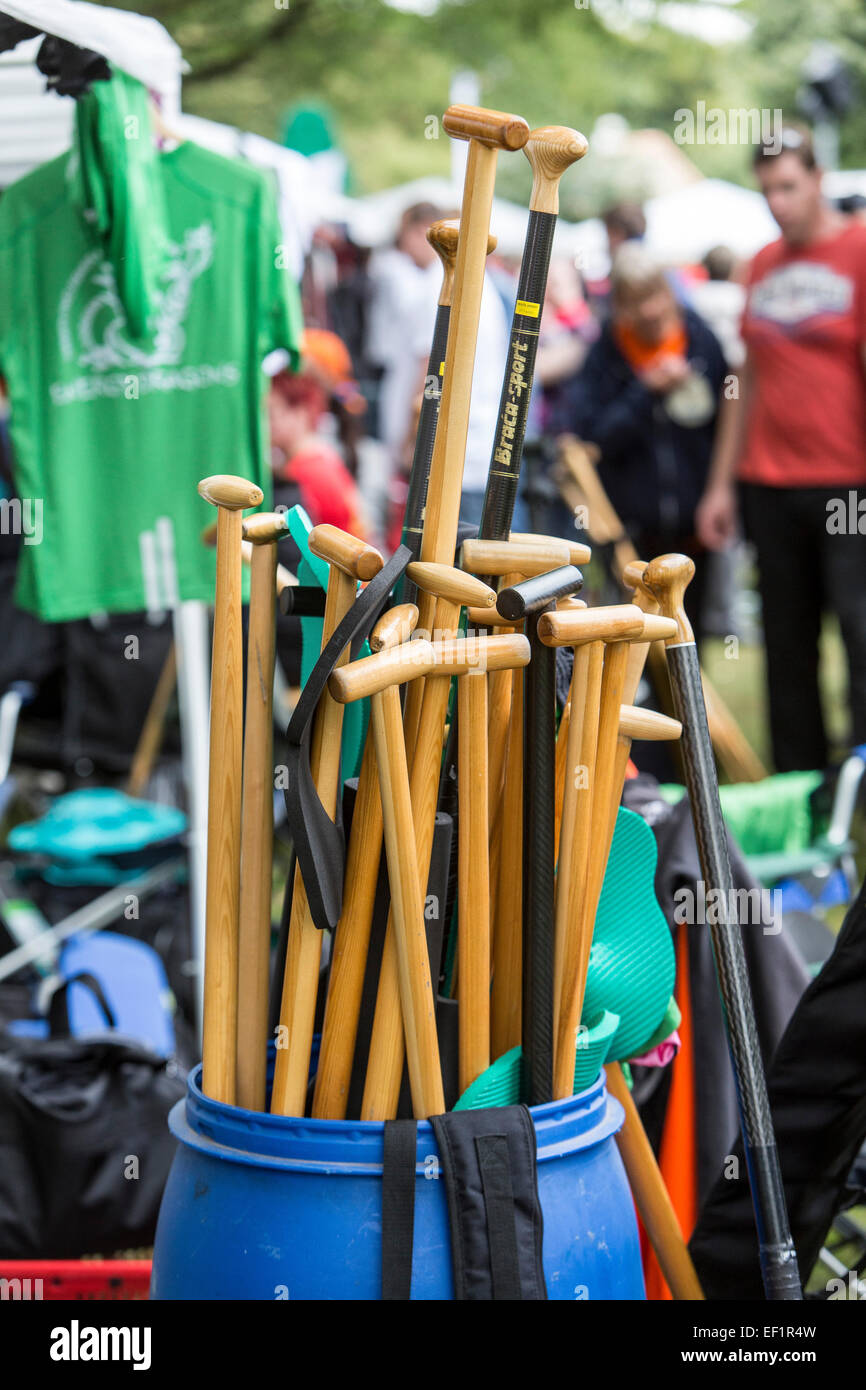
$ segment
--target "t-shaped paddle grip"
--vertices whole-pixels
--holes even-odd
[[[441,563],[416,561],[408,564],[406,575],[418,589],[455,604],[491,609],[496,603],[496,592],[479,579],[456,568]]]
[[[641,640],[650,642],[671,640],[675,638],[678,630],[676,621],[658,614],[644,613]]]
[[[557,215],[559,211],[559,181],[567,168],[585,155],[588,149],[588,143],[585,137],[577,131],[570,128],[555,126],[546,126],[532,130],[524,147],[524,152],[533,170],[534,181],[529,205],[531,210]]]
[[[582,543],[569,541],[567,538],[547,537],[539,533],[525,533],[511,531],[509,538],[510,542],[523,546],[543,546],[555,542],[559,545],[567,546],[569,553],[569,563],[578,566],[588,563],[591,557],[591,547]]]
[[[460,224],[458,219],[448,219],[435,222],[431,225],[426,234],[428,241],[438,256],[443,266],[443,280],[438,302],[440,306],[450,306],[452,302],[454,275],[455,271]],[[489,233],[487,245],[488,256],[495,250],[497,243],[496,237]]]
[[[682,726],[680,722],[657,712],[626,704],[620,706],[619,735],[633,740],[658,741],[669,741],[679,739],[682,733]]]
[[[444,113],[442,124],[447,133],[454,138],[478,141],[486,145],[514,151],[524,147],[531,133],[528,124],[521,116],[468,105],[452,105]]]
[[[357,660],[332,672],[328,680],[328,688],[333,699],[340,703],[348,703],[380,692],[393,685],[402,684],[421,676],[427,675],[434,669],[435,661],[433,646],[429,641],[419,638]]]
[[[525,666],[530,662],[531,651],[528,639],[520,634],[501,634],[493,636],[468,636],[464,638],[448,638],[432,643],[436,675],[461,676],[473,671],[491,672]]]
[[[357,581],[369,581],[379,573],[384,563],[383,557],[374,547],[331,524],[324,523],[313,527],[308,536],[309,550]]]
[[[546,646],[575,646],[594,641],[626,641],[641,638],[644,630],[644,615],[636,605],[623,604],[583,610],[558,610],[542,614],[538,624],[538,636]]]
[[[285,511],[284,512],[258,513],[244,520],[242,528],[243,539],[254,545],[262,545],[274,543],[287,534],[288,524]]]
[[[394,647],[408,641],[418,621],[419,611],[416,605],[410,603],[396,606],[388,611],[379,619],[370,636],[369,641],[370,648],[374,653]]]
[[[242,510],[259,506],[263,500],[264,495],[260,487],[246,479],[235,475],[220,474],[207,477],[199,482],[197,490],[202,497],[215,506],[231,510]]]
[[[657,600],[662,614],[676,623],[676,633],[666,639],[666,645],[694,643],[694,634],[684,609],[684,592],[696,572],[693,560],[685,555],[673,553],[654,558],[648,565],[643,577],[644,584]]]
[[[482,539],[468,539],[462,544],[461,561],[464,570],[480,575],[500,576],[513,573],[529,577],[572,563],[569,542],[543,538],[531,541],[490,541]]]
[[[647,562],[639,560],[628,562],[622,573],[623,584],[634,591],[634,601],[644,612],[653,613],[658,613],[658,601],[652,593],[645,586],[644,577],[647,567]]]
[[[578,592],[583,585],[583,576],[576,567],[567,564],[530,578],[520,584],[501,590],[497,597],[497,609],[501,616],[515,620],[541,613],[546,607],[562,597]]]

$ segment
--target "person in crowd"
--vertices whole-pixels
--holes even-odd
[[[708,278],[691,283],[689,298],[690,305],[712,329],[719,341],[730,372],[741,366],[745,356],[745,348],[740,335],[740,325],[745,298],[745,287],[737,275],[737,259],[732,250],[719,244],[708,251],[701,262]],[[735,605],[737,550],[729,549],[722,551],[710,551],[706,558],[704,621],[707,635],[726,637],[737,632]]]
[[[740,323],[745,300],[745,286],[735,277],[736,259],[732,249],[720,244],[707,252],[702,263],[708,277],[691,285],[690,298],[692,307],[710,326],[721,344],[727,364],[733,368],[740,367],[745,356],[745,349],[740,336]]]
[[[427,282],[430,271],[436,271],[438,260],[426,237],[427,229],[441,214],[432,203],[420,203],[410,207],[403,213],[395,245],[373,255],[369,267],[371,294],[367,324],[366,356],[381,370],[378,400],[378,433],[388,452],[390,469],[394,471],[406,465],[405,452],[416,378],[414,349],[420,326],[427,323]]]
[[[642,207],[638,203],[623,201],[608,208],[601,216],[607,233],[609,254],[612,262],[622,246],[628,242],[641,242],[646,234],[646,218]]]
[[[776,143],[755,149],[754,172],[782,235],[756,255],[749,270],[742,332],[747,354],[737,373],[739,391],[725,402],[707,487],[697,513],[698,534],[706,546],[723,549],[734,540],[740,515],[745,533],[755,547],[766,649],[770,725],[774,763],[778,771],[824,767],[827,759],[827,742],[819,689],[819,642],[823,612],[836,611],[847,654],[852,743],[866,742],[866,525],[859,523],[866,473],[866,227],[828,207],[822,198],[821,177],[809,131],[789,126]]]
[[[555,420],[559,432],[575,434],[600,449],[600,479],[641,557],[672,551],[687,553],[696,561],[696,575],[687,592],[687,608],[697,635],[702,629],[703,552],[695,537],[694,514],[708,475],[719,401],[726,368],[720,345],[711,330],[692,310],[679,304],[663,269],[641,245],[623,245],[614,260],[611,278],[611,316],[589,353],[583,369],[573,380]]]
[[[275,453],[275,505],[292,506],[299,502],[309,514],[313,524],[329,523],[362,538],[366,537],[364,510],[356,484],[335,445],[320,429],[328,404],[327,393],[320,381],[309,372],[296,375],[281,370],[272,379],[268,405],[272,448]]]

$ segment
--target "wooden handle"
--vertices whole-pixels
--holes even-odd
[[[496,601],[496,592],[473,575],[445,564],[417,561],[409,564],[406,572],[409,579],[419,589],[458,605],[471,605],[478,608],[494,608]]]
[[[607,1090],[623,1107],[625,1114],[624,1126],[616,1133],[617,1146],[624,1165],[635,1202],[664,1276],[675,1300],[702,1301],[704,1296],[661,1173],[630,1092],[625,1082],[619,1062],[606,1065]]]
[[[452,302],[454,277],[455,271],[460,223],[458,219],[435,221],[427,231],[427,240],[436,252],[443,266],[443,280],[438,302],[440,306],[450,306]],[[488,256],[496,249],[497,238],[489,233],[487,247]]]
[[[520,545],[528,545],[532,546],[546,544],[552,541],[557,545],[567,545],[569,552],[569,563],[578,566],[588,563],[591,558],[591,548],[584,544],[570,541],[566,538],[548,537],[538,533],[531,533],[511,532],[509,540]]]
[[[461,560],[463,569],[475,574],[499,576],[514,573],[527,578],[571,563],[569,543],[561,540],[541,538],[533,541],[516,541],[500,542],[476,539],[465,541],[462,547]]]
[[[197,490],[202,497],[215,506],[231,510],[242,510],[259,506],[263,500],[264,495],[262,489],[255,484],[239,476],[219,474],[207,477],[199,482]]]
[[[559,182],[564,172],[587,153],[588,143],[585,137],[577,131],[570,128],[555,126],[546,126],[532,130],[524,147],[524,152],[533,170],[534,181],[529,205],[531,210],[556,215],[559,210]]]
[[[328,689],[333,699],[342,704],[364,698],[395,684],[401,684],[427,674],[434,669],[435,661],[432,643],[423,639],[418,639],[391,647],[355,661],[333,672],[328,681]]]
[[[384,561],[379,551],[367,543],[330,524],[324,523],[313,528],[308,537],[308,544],[312,553],[356,580],[369,581],[382,569]]]
[[[478,627],[482,628],[487,627],[494,628],[498,626],[510,628],[523,621],[522,619],[516,620],[501,616],[495,607],[491,609],[467,607],[467,622],[469,628]]]
[[[245,519],[242,526],[243,539],[254,545],[273,544],[287,534],[288,529],[287,516],[286,512],[274,512],[272,513],[258,513]]]
[[[645,617],[635,605],[624,604],[592,609],[560,609],[542,614],[538,621],[538,634],[541,641],[548,646],[576,645],[596,640],[613,641],[623,641],[642,637]]]
[[[530,134],[528,123],[520,116],[478,107],[463,105],[452,105],[444,113],[442,124],[447,133],[454,138],[478,141],[483,144],[513,151],[518,150],[525,146]]]
[[[278,520],[285,529],[285,514],[260,514],[251,520],[262,521],[251,564],[243,765],[238,956],[237,1105],[249,1110],[264,1111],[266,1104],[266,1055],[271,928],[273,837],[273,687],[275,656],[276,546],[260,538],[270,530],[274,543],[281,530],[273,525]]]
[[[574,595],[566,595],[556,601],[556,611],[561,612],[569,612],[586,610],[587,604],[585,600],[579,598]]]
[[[630,740],[639,739],[651,741],[665,741],[680,739],[682,732],[682,726],[680,722],[657,712],[628,704],[622,704],[620,710],[619,736]]]
[[[408,641],[417,624],[419,613],[417,606],[410,603],[396,606],[385,613],[375,626],[369,640],[369,645],[374,653],[396,646]]]
[[[634,591],[634,600],[646,613],[658,613],[658,602],[655,597],[645,586],[644,577],[648,565],[646,561],[634,560],[625,566],[622,573],[623,584]]]
[[[676,621],[658,614],[645,613],[643,617],[643,629],[640,635],[642,641],[650,642],[659,641],[665,641],[673,638],[677,635],[678,627]]]
[[[398,690],[392,689],[375,694],[371,715],[384,819],[384,832],[406,1049],[414,1113],[417,1119],[442,1113],[445,1107],[435,1016],[435,1007],[424,919],[424,899],[418,869],[409,781]]]
[[[657,600],[662,614],[676,623],[676,633],[666,639],[666,645],[694,643],[694,634],[684,609],[684,592],[696,572],[693,560],[682,554],[667,554],[656,558],[649,563],[643,577],[644,584]]]
[[[243,717],[242,619],[241,614],[241,515],[238,507],[219,506],[211,683],[204,988],[202,1086],[205,1095],[232,1106],[236,1101],[237,1055],[237,1005]]]
[[[491,672],[529,665],[530,647],[527,638],[520,633],[493,636],[449,638],[432,643],[436,676],[462,675],[479,671]]]

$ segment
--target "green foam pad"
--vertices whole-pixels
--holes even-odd
[[[455,1103],[454,1110],[461,1110],[512,1105],[520,1102],[521,1095],[522,1048],[518,1046],[505,1053],[474,1081]],[[620,1021],[616,1015],[605,1011],[588,1026],[582,1027],[577,1052],[574,1087],[575,1094],[592,1084],[607,1056],[611,1041],[615,1035]]]

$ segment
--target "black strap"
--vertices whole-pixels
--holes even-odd
[[[411,1288],[417,1148],[417,1124],[415,1119],[385,1121],[384,1137],[382,1195],[382,1300],[387,1301],[408,1301],[411,1297]]]
[[[519,1301],[521,1297],[518,1248],[515,1222],[514,1199],[507,1137],[503,1134],[476,1136],[475,1145],[485,1202],[493,1300]]]
[[[357,637],[370,631],[383,608],[394,584],[409,563],[411,553],[402,545],[379,573],[365,588],[333,633],[308,677],[287,729],[285,801],[288,827],[300,870],[313,923],[321,930],[334,930],[341,914],[345,853],[345,845],[341,825],[330,818],[318,794],[310,767],[310,747],[314,715],[327,681],[344,649]]]
[[[69,1038],[70,1030],[68,1011],[68,989],[74,983],[79,983],[88,987],[102,1010],[109,1028],[113,1029],[117,1027],[116,1017],[97,978],[89,972],[83,971],[59,982],[51,997],[47,1014],[50,1034],[54,1038]]]
[[[449,1212],[455,1301],[545,1300],[547,1296],[542,1263],[543,1220],[537,1187],[536,1135],[529,1109],[520,1105],[477,1110],[455,1111],[430,1118],[439,1150]]]

